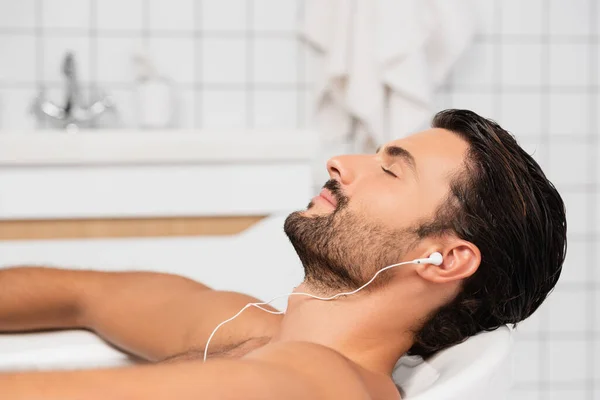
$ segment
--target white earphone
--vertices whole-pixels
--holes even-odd
[[[433,252],[428,258],[422,259],[417,259],[413,260],[414,263],[419,264],[427,264],[425,263],[432,264],[438,266],[442,264],[443,260],[441,253],[437,252]]]
[[[245,306],[234,316],[220,323],[212,332],[207,341],[204,351],[204,362],[206,362],[209,344],[215,334],[220,327],[226,323],[231,321],[240,315],[248,307],[253,306],[271,314],[283,314],[283,311],[271,311],[260,306],[266,305],[281,297],[286,297],[296,295],[304,295],[318,300],[329,301],[341,296],[354,294],[361,290],[373,282],[378,275],[385,270],[398,266],[408,264],[430,264],[438,266],[442,264],[443,260],[442,254],[438,252],[434,252],[427,258],[422,258],[390,265],[385,267],[380,270],[365,284],[354,291],[339,293],[330,297],[325,298],[307,293],[292,293],[276,296],[267,302],[257,303],[249,303]]]

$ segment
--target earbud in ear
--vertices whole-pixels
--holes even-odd
[[[415,259],[413,262],[417,264],[432,264],[438,266],[442,264],[443,260],[441,253],[437,252],[433,252],[428,258],[420,259]]]
[[[443,260],[442,254],[438,252],[434,252],[429,257],[431,264],[438,266],[442,264]]]

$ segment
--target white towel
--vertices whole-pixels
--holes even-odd
[[[469,44],[475,31],[474,0],[307,0],[301,35],[324,59],[323,68],[316,82],[316,123],[324,144],[354,141],[356,150],[368,151],[393,138],[401,137],[423,125],[431,116],[434,89],[442,83],[452,65]]]

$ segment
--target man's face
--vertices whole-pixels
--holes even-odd
[[[456,135],[446,130],[434,128],[388,143],[380,148],[377,154],[339,156],[329,160],[327,166],[331,180],[326,183],[321,196],[314,197],[306,210],[294,212],[286,220],[284,229],[304,265],[306,282],[320,289],[344,290],[357,288],[370,279],[380,268],[407,260],[407,248],[417,240],[410,232],[422,224],[430,222],[438,207],[447,197],[452,174],[461,171],[469,145]]]

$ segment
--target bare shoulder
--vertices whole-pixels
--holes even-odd
[[[381,397],[374,394],[371,386],[367,381],[361,368],[338,352],[325,346],[307,342],[281,342],[271,344],[253,351],[243,358],[247,359],[264,362],[292,371],[310,381],[319,391],[324,399],[373,400]],[[400,398],[395,396],[394,400]]]

